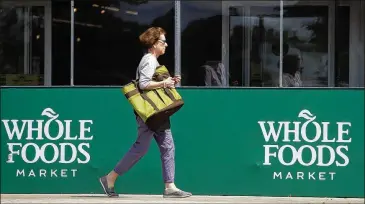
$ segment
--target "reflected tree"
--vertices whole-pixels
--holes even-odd
[[[284,22],[285,18],[298,17],[308,18],[311,17],[316,19],[311,22],[302,24],[302,27],[308,29],[306,30],[311,31],[311,38],[305,42],[314,45],[313,49],[317,52],[323,52],[327,53],[328,25],[328,6],[300,6],[296,5],[294,6],[284,6]],[[287,43],[288,42],[296,44],[300,44],[304,42],[298,39],[295,33],[292,38],[285,38]],[[280,7],[275,7],[275,10],[280,11]]]
[[[303,18],[302,27],[303,28],[310,32],[310,36],[306,39],[302,40],[298,39],[297,33],[294,31],[291,38],[284,38],[284,43],[287,43],[303,52],[319,53],[319,56],[328,54],[328,6],[300,6],[297,5],[293,6],[284,6],[284,25],[286,18]],[[321,71],[323,72],[327,66],[327,62],[321,62],[321,58],[317,61],[313,61],[313,63],[317,63],[318,70],[313,73],[309,73],[309,75],[314,74],[313,78],[317,80],[319,86],[326,86],[328,81],[328,76],[322,76]],[[311,18],[314,20],[308,22],[307,18]],[[280,11],[279,7],[276,8],[276,10]],[[304,57],[302,61],[307,61]],[[317,56],[312,59],[318,58]],[[310,68],[313,69],[313,67]]]

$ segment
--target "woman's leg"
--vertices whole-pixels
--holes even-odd
[[[120,176],[122,175],[134,166],[147,152],[154,134],[154,132],[148,129],[148,128],[138,116],[137,120],[138,124],[138,136],[136,141],[124,157],[120,160],[116,166],[115,165],[114,172],[115,172]]]
[[[162,163],[162,171],[164,182],[165,184],[174,183],[175,171],[175,148],[173,139],[170,128],[166,130],[158,132],[154,135],[154,137],[158,145],[160,152],[160,156]]]
[[[165,185],[164,197],[171,197],[180,198],[192,196],[190,192],[185,192],[177,188],[174,183],[175,175],[175,149],[174,142],[171,131],[170,129],[167,129],[163,131],[158,131],[154,136],[160,150],[160,155],[162,163],[162,172]]]
[[[154,134],[154,132],[148,129],[148,128],[141,118],[137,117],[138,135],[136,142],[132,146],[129,150],[124,156],[117,164],[113,170],[107,175],[99,179],[105,192],[109,196],[113,197],[118,195],[114,191],[114,184],[117,178],[122,175],[134,166],[147,152]]]

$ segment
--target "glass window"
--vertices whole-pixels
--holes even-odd
[[[52,4],[52,57],[52,85],[70,85],[70,74],[71,44],[71,23],[70,25],[71,14],[70,16],[71,6],[70,1],[53,1]]]
[[[350,6],[336,6],[335,25],[335,87],[349,87],[349,58],[350,24]]]
[[[277,86],[277,82],[279,78],[279,72],[278,63],[279,57],[272,53],[272,47],[280,47],[279,34],[280,12],[279,1],[275,2],[267,3],[240,1],[210,1],[204,2],[196,1],[192,2],[188,1],[182,1],[181,4],[182,49],[181,70],[183,74],[182,86],[247,86],[266,87]]]
[[[45,34],[44,21],[44,6],[20,5],[12,5],[12,2],[7,2],[1,1],[0,4],[0,85],[16,86],[29,85],[35,86],[44,84],[44,38]]]
[[[329,13],[331,1],[301,1],[284,1],[283,20],[283,42],[280,41],[280,1],[275,1],[270,3],[263,1],[181,1],[181,58],[182,86],[218,86],[223,87],[227,86],[262,87],[280,87],[280,74],[284,87],[325,87],[332,86],[349,87],[350,75],[350,10],[349,4],[336,4],[335,15]],[[283,73],[280,73],[280,48],[281,42],[283,46],[283,57],[282,61]],[[353,31],[352,38],[357,38]]]
[[[68,1],[52,1],[52,11],[49,4],[21,1],[15,4],[10,1],[0,1],[0,85],[48,85],[51,78],[52,85],[70,85],[70,58],[74,55],[74,85],[123,85],[135,78],[137,67],[143,53],[138,38],[141,33],[151,26],[160,26],[167,31],[167,53],[159,58],[160,64],[164,64],[174,75],[175,55],[175,36],[181,36],[181,64],[182,86],[257,87],[279,87],[281,73],[284,86],[319,87],[335,86],[340,87],[361,86],[364,80],[362,67],[364,58],[360,53],[364,50],[363,27],[359,19],[365,18],[358,8],[364,5],[353,1],[348,2],[340,0],[335,3],[334,13],[331,12],[331,1],[284,1],[283,36],[283,73],[280,72],[280,1],[180,1],[180,18],[176,19],[174,9],[174,1],[123,1],[116,0],[98,1],[86,1],[76,0],[74,9],[75,19],[74,51],[71,51],[71,5]],[[175,33],[175,21],[180,23],[181,35]]]
[[[222,1],[181,1],[181,64],[182,86],[219,86],[226,83],[225,71],[222,65],[222,60],[221,56],[222,50]]]
[[[278,7],[279,2],[274,0],[270,6],[264,5],[255,6],[255,4],[245,6],[242,21],[240,26],[232,30],[234,31],[230,36],[230,49],[232,56],[230,54],[230,69],[231,79],[235,76],[237,83],[230,83],[231,86],[269,87],[278,86],[277,82],[279,78],[278,59],[278,49],[280,45],[280,32],[279,28],[280,22],[280,7]],[[233,40],[235,36],[245,40],[243,49],[238,52],[233,50],[233,46],[237,43]],[[242,70],[242,75],[235,75],[234,70]],[[240,64],[236,62],[236,58],[241,59]],[[233,26],[233,21],[229,24]]]
[[[166,66],[173,75],[174,68],[174,9],[174,1],[125,1],[108,0],[104,1],[75,1],[75,48],[74,55],[75,59],[74,80],[74,85],[115,85],[119,86],[127,83],[136,78],[136,69],[139,63],[143,53],[138,37],[143,32],[148,28],[152,26],[158,26],[163,28],[167,33],[166,37],[168,46],[165,55],[159,57],[158,62]]]
[[[284,14],[283,25],[284,29],[283,42],[284,51],[283,62],[283,72],[282,78],[284,87],[298,86],[313,87],[328,87],[328,68],[329,52],[328,48],[329,34],[328,19],[329,21],[328,10],[329,10],[327,5],[294,5],[292,6],[284,6]]]
[[[262,1],[234,1],[230,2],[223,2],[224,19],[222,23],[223,40],[223,44],[230,48],[223,47],[223,61],[228,73],[228,86],[259,87],[270,87],[277,86],[280,71],[278,67],[280,40],[279,30],[280,20],[280,12],[279,1],[266,2]]]

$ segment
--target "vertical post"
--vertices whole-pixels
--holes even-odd
[[[47,86],[52,86],[52,2],[47,1],[45,4],[44,25],[45,23],[44,30],[45,28],[44,35],[44,51],[45,49],[44,58],[44,85]]]
[[[70,35],[71,42],[70,59],[71,59],[70,64],[70,85],[73,86],[74,86],[74,14],[75,16],[74,7],[74,0],[71,0],[71,23],[70,21],[71,29],[71,37]]]
[[[336,30],[335,24],[336,14],[336,1],[330,1],[329,6],[328,27],[328,63],[327,67],[328,67],[327,75],[328,80],[327,87],[335,87],[335,76],[336,76],[335,72],[336,68],[335,63],[336,63],[335,56],[336,58],[335,42],[336,34],[335,36]],[[350,53],[350,56],[351,58],[351,54]],[[350,61],[351,63],[351,59],[350,58]],[[351,53],[351,49],[350,52]]]
[[[229,47],[229,3],[231,2],[227,1],[222,1],[222,12],[221,10],[222,16],[222,36],[221,41],[222,39],[222,44],[221,59],[223,64],[226,71],[226,82],[225,86],[229,86],[229,51],[228,53]],[[243,17],[242,19],[242,25],[243,23]]]
[[[283,39],[283,11],[284,13],[283,8],[283,0],[280,0],[280,60],[279,83],[281,88],[282,86],[282,82],[283,66],[283,42],[284,44]]]
[[[333,15],[329,17],[334,19],[332,21],[333,29],[332,27],[333,32],[330,32],[329,35],[333,34],[331,41],[329,42],[334,44],[332,46],[333,54],[333,58],[332,63],[333,61],[333,68],[330,70],[332,71],[328,76],[329,87],[335,87],[338,85],[338,81],[337,78],[342,74],[341,71],[337,65],[338,56],[338,46],[336,46],[336,42],[337,42],[336,38],[338,38],[338,35],[335,34],[339,32],[337,32],[339,28],[338,26],[339,20],[339,4],[338,0],[334,0],[333,2],[334,6],[333,11]],[[351,24],[350,26],[350,31],[351,29]],[[351,69],[352,68],[348,69],[351,70]]]
[[[175,70],[174,68],[175,75],[181,75],[181,26],[180,28],[181,24],[180,5],[180,0],[175,0],[175,9],[174,7],[175,15],[175,51]],[[181,83],[179,83],[178,82],[177,87],[181,86]]]
[[[357,75],[359,76],[358,86],[360,87],[364,87],[365,86],[364,79],[365,60],[365,2],[363,1],[359,1],[360,5],[360,17],[361,15],[360,26],[361,31],[360,34],[362,43],[360,46],[360,50],[359,54],[361,62],[360,61],[359,72],[361,74]],[[361,68],[362,66],[362,70]]]
[[[30,38],[31,33],[30,22],[31,22],[30,17],[30,7],[26,6],[24,8],[24,37],[24,74],[28,75],[29,73],[30,75],[30,52],[31,48],[30,46],[30,42],[31,36]]]

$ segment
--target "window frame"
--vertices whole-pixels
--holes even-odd
[[[44,34],[43,32],[44,38],[44,68],[43,66],[44,72],[44,84],[41,86],[52,86],[52,3],[50,0],[48,1],[42,1],[38,0],[32,1],[17,1],[5,0],[1,2],[1,5],[8,6],[20,7],[35,6],[40,7],[44,7]]]

